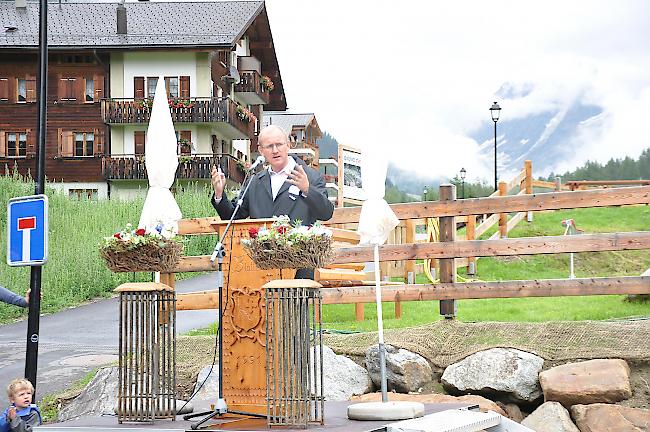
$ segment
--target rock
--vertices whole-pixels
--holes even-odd
[[[620,359],[597,359],[582,362],[566,364],[549,369],[540,373],[539,378],[544,395],[546,401],[556,401],[567,407],[576,404],[613,403],[630,398],[632,394],[629,377],[630,372],[627,363]]]
[[[645,432],[650,431],[650,410],[625,407],[618,405],[597,403],[599,404],[581,405],[575,405],[571,407],[571,413],[574,420],[581,432],[598,432],[605,431],[628,432]]]
[[[502,403],[498,401],[496,403],[506,412],[506,416],[512,420],[519,423],[524,419],[524,415],[518,405],[511,403]]]
[[[422,356],[403,349],[399,349],[391,345],[385,345],[386,351],[386,365],[387,387],[389,391],[394,390],[398,392],[406,393],[418,391],[425,384],[432,380],[433,372],[428,362]],[[379,345],[374,345],[367,350],[365,360],[367,369],[373,382],[377,388],[381,388],[381,375],[379,357]]]
[[[219,370],[218,364],[213,366],[209,365],[204,367],[198,374],[194,390],[195,395],[193,400],[200,401],[208,401],[215,402],[218,398],[218,392]],[[207,377],[207,381],[203,385],[199,391],[199,387]],[[213,371],[210,373],[210,368]]]
[[[545,402],[521,422],[521,424],[537,432],[581,432],[572,421],[569,413],[559,402]]]
[[[79,418],[85,416],[100,416],[104,414],[113,415],[115,407],[117,403],[118,383],[118,367],[107,367],[99,370],[93,379],[89,382],[81,393],[69,404],[60,410],[58,417],[58,421],[62,422]]]
[[[388,393],[388,401],[411,401],[425,403],[456,404],[479,405],[480,410],[485,412],[491,410],[507,417],[507,413],[498,405],[494,402],[481,396],[475,395],[453,396],[441,394],[414,394]],[[354,402],[381,401],[381,392],[375,392],[353,397],[351,400]]]
[[[515,349],[494,348],[470,355],[461,361],[447,367],[442,376],[442,383],[445,388],[452,393],[476,393],[488,395],[499,394],[515,402],[532,402],[540,398],[542,394],[538,382],[538,375],[542,368],[544,360],[539,356]]]
[[[372,390],[372,382],[370,376],[367,371],[352,360],[344,356],[335,354],[330,347],[323,346],[323,375],[324,395],[326,400],[331,401],[343,401],[348,400],[355,395],[360,395]],[[310,356],[312,352],[310,349]]]
[[[117,367],[109,367],[100,369],[93,379],[89,382],[81,393],[69,404],[60,410],[58,417],[58,421],[62,422],[77,419],[81,417],[91,416],[112,415],[116,414],[119,375]],[[193,410],[192,404],[185,405],[185,401],[176,400],[177,409],[184,408],[179,414],[191,413]]]

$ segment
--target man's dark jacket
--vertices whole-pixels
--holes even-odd
[[[293,158],[301,165],[308,176],[309,184],[309,191],[305,196],[294,188],[290,188],[291,184],[286,182],[282,185],[274,201],[272,194],[269,170],[265,169],[253,175],[249,189],[237,214],[235,219],[254,218],[269,218],[275,216],[288,215],[292,222],[298,220],[304,225],[311,225],[317,220],[327,221],[332,217],[334,206],[328,199],[323,176],[319,172],[308,166],[300,159]],[[229,219],[234,211],[236,198],[231,202],[226,199],[221,199],[217,205],[213,194],[212,204],[222,219]]]

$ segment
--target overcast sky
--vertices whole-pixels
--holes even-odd
[[[577,97],[605,108],[601,117],[584,126],[581,136],[573,144],[579,147],[578,157],[557,170],[569,169],[588,160],[605,161],[612,157],[637,156],[650,145],[650,2],[645,0],[599,1],[451,1],[267,0],[267,8],[284,86],[290,112],[314,112],[321,127],[342,143],[387,154],[397,163],[421,173],[452,176],[464,165],[468,172],[490,180],[492,159],[480,159],[477,143],[468,136],[471,131],[491,121],[488,109],[500,87],[507,82],[517,86],[533,86],[536,90],[523,99],[499,100],[503,118],[513,119],[564,105]]]

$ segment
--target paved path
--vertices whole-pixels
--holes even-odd
[[[37,381],[37,397],[39,401],[44,395],[59,392],[95,368],[117,360],[118,330],[118,298],[110,298],[41,317]],[[27,319],[19,322],[0,326],[0,391],[4,391],[9,381],[14,378],[24,376],[27,324]],[[181,311],[177,313],[177,333],[182,334],[190,330],[207,326],[217,320],[217,310]],[[191,292],[215,288],[215,274],[209,274],[175,283],[177,292]]]

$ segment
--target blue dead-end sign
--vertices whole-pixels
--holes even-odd
[[[10,199],[7,206],[7,265],[12,266],[33,266],[46,264],[48,253],[48,200],[46,195],[34,195],[32,196],[18,197]]]

